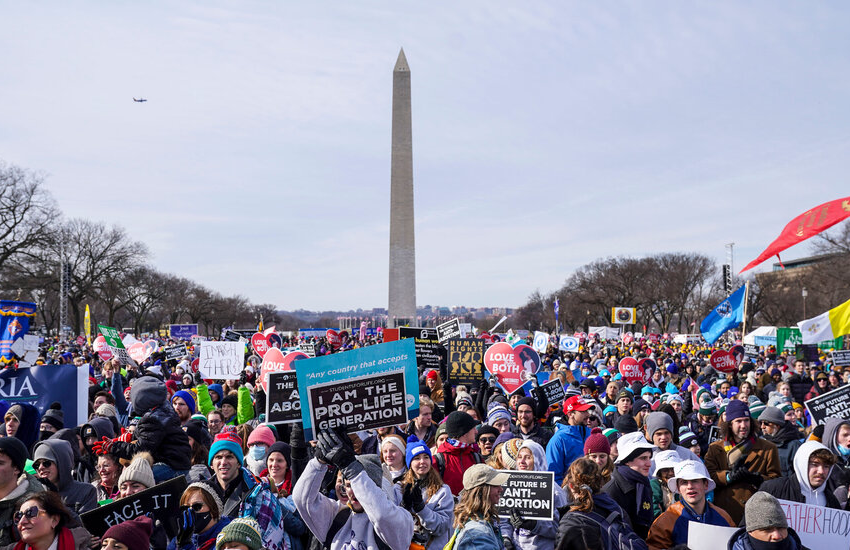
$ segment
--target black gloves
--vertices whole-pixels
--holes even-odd
[[[402,501],[402,506],[406,509],[413,512],[418,513],[424,508],[425,502],[423,501],[421,489],[415,484],[403,484]]]
[[[193,378],[195,385],[199,385],[203,384],[203,379],[200,373],[201,372],[195,372],[193,376]]]
[[[190,542],[191,536],[194,532],[195,516],[194,512],[191,508],[187,508],[182,513],[178,521],[178,528],[177,541],[179,546],[182,546]]]
[[[511,539],[506,537],[502,537],[504,538],[502,539],[505,550],[516,550],[514,545]]]
[[[729,472],[727,481],[731,484],[734,483],[747,483],[753,485],[757,488],[763,483],[763,476],[759,473],[750,471],[745,465],[743,458],[740,459],[734,464]]]
[[[318,440],[316,456],[323,462],[332,464],[341,470],[344,470],[355,461],[355,454],[353,445],[344,431],[330,430],[323,430],[319,432],[317,439]]]
[[[509,513],[510,517],[509,521],[512,526],[516,529],[521,529],[532,530],[537,524],[537,520],[529,520],[525,519],[519,511],[515,509],[511,509]]]

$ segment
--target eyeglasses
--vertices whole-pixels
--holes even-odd
[[[22,512],[18,511],[13,516],[15,523],[18,523],[25,517],[32,520],[39,516],[39,514],[46,511],[40,509],[36,506],[33,506],[28,509]]]
[[[209,420],[208,423],[210,425],[215,425],[220,424],[223,422],[220,420]]]
[[[54,462],[46,459],[42,459],[33,463],[33,468],[36,470],[43,468],[41,467],[47,468],[51,467],[54,463]]]
[[[201,511],[201,510],[205,505],[205,504],[201,502],[197,502],[190,505],[186,505],[180,506],[180,511],[185,511],[189,509],[190,508],[195,512],[197,513]]]

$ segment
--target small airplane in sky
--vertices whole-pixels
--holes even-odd
[[[133,96],[133,101],[135,102],[139,102],[139,103],[143,102],[147,102],[148,100],[144,98],[140,98],[138,99],[134,97]]]

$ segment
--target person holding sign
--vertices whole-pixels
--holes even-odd
[[[734,527],[731,517],[723,510],[707,501],[706,495],[715,488],[715,483],[711,479],[703,463],[698,460],[686,460],[677,463],[674,468],[674,475],[667,482],[668,489],[674,494],[678,495],[680,500],[673,503],[657,517],[650,528],[647,541],[651,550],[664,550],[679,544],[688,544],[688,529],[691,522],[728,527]]]
[[[408,437],[405,460],[408,468],[401,481],[396,484],[396,490],[400,495],[401,505],[413,515],[415,527],[413,542],[426,550],[441,550],[448,541],[453,518],[454,502],[450,487],[446,485],[432,464],[432,455],[426,443],[413,436]]]
[[[554,516],[552,521],[532,520],[525,519],[516,509],[510,510],[509,520],[500,520],[500,528],[502,537],[508,541],[504,546],[524,550],[543,550],[553,548],[557,534],[560,515],[558,509],[567,505],[566,495],[561,487],[553,485]],[[533,440],[525,440],[520,444],[517,456],[517,471],[547,471],[547,465],[544,448]]]
[[[502,540],[494,523],[498,518],[498,505],[502,492],[502,486],[509,480],[509,474],[500,472],[484,464],[476,464],[466,470],[463,476],[463,491],[454,512],[454,523],[455,531],[446,548],[450,547],[454,550],[503,550]]]
[[[788,526],[786,515],[776,498],[763,491],[758,491],[747,501],[744,512],[745,526],[734,533],[729,540],[728,550],[800,550],[805,549],[798,534]]]
[[[377,456],[373,455],[355,456],[354,446],[343,429],[319,431],[315,457],[309,461],[293,490],[293,498],[297,509],[306,525],[319,541],[332,550],[344,548],[383,548],[387,546],[393,550],[407,550],[410,546],[414,532],[414,523],[411,514],[397,504],[397,495],[390,481],[385,477]],[[321,489],[328,463],[341,471],[345,481],[344,487],[348,498],[348,507],[341,508],[338,502],[322,494]]]

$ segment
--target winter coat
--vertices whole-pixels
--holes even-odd
[[[121,458],[129,460],[137,453],[141,451],[148,451],[153,457],[155,463],[165,463],[177,472],[187,472],[191,467],[191,449],[186,432],[182,429],[179,419],[171,406],[164,404],[155,407],[141,417],[134,433],[134,442],[115,442],[109,452]]]
[[[546,457],[548,465],[548,470],[554,472],[555,485],[562,485],[565,473],[573,461],[584,456],[584,444],[591,431],[587,426],[575,426],[558,423],[555,427],[555,432],[546,446]]]
[[[730,483],[726,481],[732,465],[729,463],[724,440],[719,440],[710,445],[704,459],[705,465],[716,484],[714,503],[729,513],[736,525],[740,522],[743,516],[745,503],[759,488],[745,482]],[[756,438],[751,449],[744,462],[746,468],[752,472],[761,474],[765,480],[776,478],[781,475],[778,453],[775,445],[763,439]]]
[[[73,429],[65,429],[59,430],[47,439],[62,439],[68,442],[71,446],[74,456],[74,467],[72,471],[72,476],[74,480],[86,483],[99,480],[90,456],[83,457],[80,455],[79,442],[79,437]]]
[[[529,550],[549,550],[553,548],[557,537],[560,519],[560,510],[567,506],[567,499],[564,491],[559,485],[553,485],[554,509],[553,520],[537,520],[536,524],[533,529],[515,529],[506,518],[500,518],[499,526],[502,537],[511,539],[516,549]]]
[[[780,461],[781,475],[784,476],[792,475],[794,456],[803,441],[799,431],[795,425],[788,421],[785,422],[774,435],[763,435],[763,438],[775,444],[776,445]]]
[[[642,497],[639,502],[638,484],[624,476],[620,469],[629,467],[621,465],[614,468],[611,480],[602,487],[602,492],[611,497],[625,512],[624,518],[628,520],[632,528],[640,538],[646,539],[653,518],[651,510],[652,504],[652,493],[648,478],[646,478],[646,485],[643,491]]]
[[[233,520],[226,516],[219,519],[217,523],[209,530],[201,534],[193,533],[188,543],[178,547],[176,536],[168,541],[167,550],[214,550],[217,536],[225,526]]]
[[[793,374],[787,379],[793,398],[793,400],[798,403],[804,403],[806,399],[806,395],[812,388],[814,384],[810,378],[801,376],[800,374]]]
[[[364,513],[351,513],[342,527],[337,532],[330,544],[330,550],[340,550],[344,548],[354,548],[368,550],[378,550],[376,535],[393,550],[408,550],[414,531],[414,523],[411,514],[397,504],[395,491],[388,480],[382,479],[381,487],[376,486],[364,469],[349,481],[363,509]],[[309,461],[304,471],[293,489],[293,499],[296,507],[306,525],[319,541],[325,540],[335,517],[342,507],[339,502],[321,494],[320,490],[327,467],[314,458]]]
[[[58,472],[58,482],[56,483],[59,494],[67,508],[77,514],[81,514],[97,507],[97,491],[92,484],[74,481],[72,476],[73,462],[73,452],[69,443],[61,439],[47,439],[36,444],[34,448],[33,453],[43,446],[49,448],[49,452],[54,456]]]
[[[522,439],[525,440],[529,439],[536,442],[545,448],[553,436],[553,433],[550,429],[542,427],[536,423],[532,427],[532,428],[528,433],[524,433],[519,425],[515,425],[511,430],[513,434]]]
[[[811,454],[817,450],[824,448],[819,444],[812,441],[802,445],[795,456],[793,470],[789,475],[764,482],[760,489],[780,499],[838,509],[842,508],[837,498],[829,491],[826,482],[816,489],[812,489],[808,476],[808,465]]]
[[[694,510],[684,502],[680,501],[671,505],[655,520],[650,528],[647,540],[650,549],[665,550],[679,544],[688,544],[688,531],[690,522],[696,522],[711,525],[729,527],[734,527],[731,517],[722,509],[708,502],[702,515],[696,514]]]
[[[14,543],[17,538],[17,535],[13,521],[13,515],[20,509],[16,505],[19,498],[26,494],[44,491],[45,487],[33,476],[23,473],[18,479],[16,488],[0,500],[0,546],[5,546]]]
[[[504,548],[502,541],[492,523],[479,520],[470,520],[465,524],[456,537],[453,550],[503,550]]]
[[[445,467],[441,470],[437,456],[432,457],[432,466],[442,473],[443,481],[450,487],[452,494],[457,496],[463,488],[463,474],[470,467],[482,461],[472,446],[456,447],[446,440],[438,447],[437,452],[441,454],[445,462]]]
[[[412,512],[414,519],[414,528],[416,532],[429,539],[425,550],[441,550],[446,544],[451,536],[454,510],[454,499],[449,486],[444,484],[431,498],[425,501],[425,507],[418,513]],[[402,483],[395,484],[396,500],[401,501],[403,489]],[[420,489],[425,500],[426,496],[424,489]]]
[[[423,440],[429,448],[435,443],[435,438],[437,429],[437,425],[432,422],[426,431],[425,437]],[[415,421],[411,420],[404,429],[404,440],[407,441],[407,438],[412,435],[416,435]],[[374,455],[379,453],[370,453]],[[364,453],[365,454],[371,454],[369,453]],[[365,447],[365,440],[364,445]]]
[[[278,493],[278,499],[281,505],[281,509],[283,516],[282,520],[284,533],[285,545],[284,547],[290,550],[304,550],[304,546],[302,542],[302,536],[307,532],[307,528],[297,511],[292,496],[282,497]]]
[[[748,534],[745,528],[741,528],[730,537],[727,547],[728,550],[755,550],[749,539]],[[799,536],[790,526],[788,529],[788,538],[792,540],[790,547],[786,550],[809,550],[803,545]],[[781,543],[766,543],[766,545],[771,544],[777,545]],[[783,543],[786,541],[780,541]]]
[[[603,540],[601,527],[598,532],[578,534],[588,525],[586,517],[582,512],[566,510],[561,516],[559,523],[555,547],[558,550],[578,547],[570,544],[578,536],[583,537],[583,541],[590,543],[598,539],[600,546]],[[624,523],[625,530],[630,531],[631,527],[628,523],[628,517],[625,511],[608,495],[604,493],[592,495],[594,506],[592,511],[604,518],[609,517],[612,513],[617,512]]]
[[[695,412],[687,418],[687,424],[691,431],[697,436],[697,440],[700,446],[701,451],[700,455],[704,457],[708,449],[710,443],[709,439],[712,425],[705,425],[700,422],[698,417],[698,413]]]

